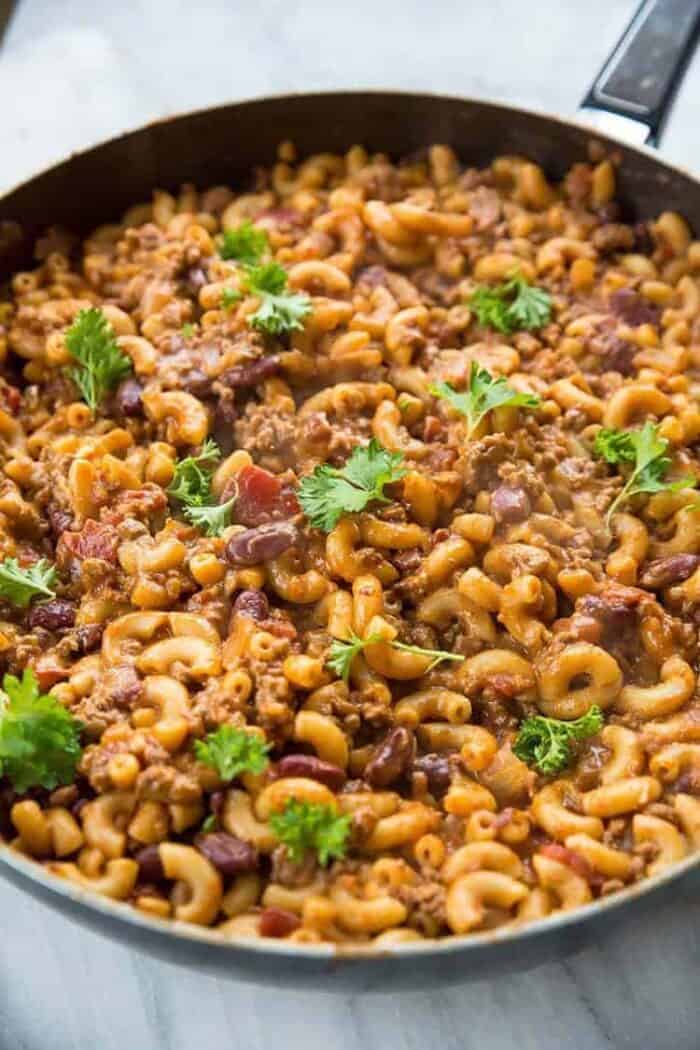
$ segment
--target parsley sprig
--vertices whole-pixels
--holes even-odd
[[[199,761],[216,769],[223,781],[230,781],[247,771],[258,775],[265,770],[269,762],[268,755],[271,746],[259,735],[233,725],[223,725],[214,732],[207,735],[204,740],[196,740],[194,746],[196,756]]]
[[[338,814],[333,806],[299,801],[292,798],[287,800],[283,811],[272,815],[269,820],[270,827],[277,838],[286,846],[292,861],[299,864],[308,850],[315,851],[320,865],[326,866],[331,859],[344,857],[350,830],[351,816]]]
[[[512,752],[519,758],[545,775],[555,774],[567,766],[571,758],[570,746],[572,741],[584,739],[599,732],[603,724],[602,712],[598,706],[594,705],[584,715],[573,721],[563,721],[538,715],[527,719],[521,725]]]
[[[214,441],[208,438],[197,455],[186,457],[176,463],[173,479],[167,491],[170,496],[181,503],[184,515],[190,523],[204,531],[207,536],[219,536],[230,523],[235,497],[222,504],[215,504],[211,488],[211,482],[214,464],[220,459],[220,450]]]
[[[631,467],[623,488],[611,505],[607,513],[608,523],[621,504],[635,495],[650,494],[662,491],[675,491],[696,485],[696,479],[689,475],[673,482],[665,482],[664,478],[672,462],[667,453],[669,441],[659,435],[657,425],[647,422],[641,430],[620,430],[612,428],[603,428],[595,435],[594,452],[610,464]]]
[[[430,386],[430,392],[435,396],[446,401],[468,420],[467,438],[471,437],[485,416],[494,409],[503,406],[536,408],[541,400],[535,395],[516,391],[509,385],[504,377],[495,378],[476,362],[472,361],[468,391],[458,392],[448,382],[439,382]]]
[[[305,294],[292,292],[288,288],[288,276],[286,270],[274,260],[264,260],[270,253],[269,241],[265,231],[254,226],[249,220],[245,220],[238,227],[225,230],[220,240],[219,248],[222,258],[236,261],[244,271],[240,284],[240,291],[235,289],[224,289],[221,298],[222,308],[228,309],[238,302],[244,293],[257,297],[259,301],[258,309],[247,318],[252,327],[271,335],[279,335],[302,329],[304,320],[311,311],[311,301]]]
[[[248,220],[244,220],[238,227],[225,229],[220,239],[219,250],[222,259],[235,261],[244,266],[255,266],[269,250],[269,242],[266,231],[255,226]]]
[[[343,514],[362,511],[370,502],[389,503],[384,493],[385,486],[403,478],[407,471],[402,467],[402,454],[387,451],[373,437],[367,446],[356,448],[343,467],[338,469],[326,464],[316,467],[313,473],[303,478],[298,489],[298,499],[308,519],[313,526],[329,533]]]
[[[107,319],[100,309],[92,308],[80,311],[65,335],[65,344],[71,355],[78,364],[67,371],[83,398],[94,413],[107,393],[132,371],[132,359],[117,346],[115,334]]]
[[[16,792],[22,793],[33,787],[42,787],[50,790],[73,781],[81,755],[80,736],[82,724],[52,696],[41,695],[36,677],[31,669],[25,669],[21,679],[7,673],[3,679],[4,701],[0,710],[0,774],[9,778]]]
[[[227,287],[222,290],[221,294],[220,303],[223,310],[228,310],[242,300],[242,293],[236,289]]]
[[[506,334],[519,330],[534,330],[542,327],[549,322],[551,316],[552,302],[551,297],[545,289],[529,285],[521,274],[515,274],[505,282],[495,286],[483,286],[476,289],[471,296],[469,304],[476,314],[480,324]]]
[[[311,310],[311,301],[304,293],[293,293],[287,288],[288,276],[283,267],[273,261],[249,267],[243,283],[245,290],[259,299],[260,304],[256,312],[248,318],[252,327],[272,335],[279,335],[304,328],[302,323]]]
[[[0,598],[4,598],[20,608],[26,608],[34,598],[40,595],[49,598],[55,597],[56,568],[43,558],[27,568],[21,568],[16,558],[7,557],[0,565]]]
[[[331,644],[327,661],[327,666],[344,681],[348,681],[353,660],[356,656],[368,646],[384,641],[379,634],[371,634],[363,639],[351,631],[347,639],[337,639]],[[395,649],[431,658],[431,662],[427,668],[425,674],[444,661],[462,662],[465,658],[463,655],[441,650],[434,650],[396,641],[388,643]]]

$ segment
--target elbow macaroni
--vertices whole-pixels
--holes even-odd
[[[160,918],[209,926],[225,938],[284,936],[296,943],[362,943],[384,949],[425,938],[463,936],[572,909],[659,872],[700,848],[700,708],[697,680],[700,603],[700,519],[693,481],[699,479],[700,399],[700,244],[679,215],[666,211],[648,225],[647,245],[636,228],[608,219],[616,188],[616,157],[581,163],[560,183],[526,157],[498,156],[482,175],[464,171],[452,149],[440,144],[402,164],[360,148],[299,159],[285,142],[261,190],[241,195],[224,186],[161,192],[86,238],[81,261],[63,247],[40,253],[36,269],[12,276],[0,304],[0,357],[12,365],[0,383],[0,559],[17,558],[23,570],[43,557],[56,566],[55,596],[41,595],[0,622],[0,648],[84,725],[75,782],[0,796],[8,844],[61,877]],[[308,298],[308,312],[288,337],[265,336],[252,316],[281,306],[248,293],[240,263],[222,257],[223,234],[246,220],[266,236],[266,255],[285,270],[289,291]],[[100,308],[132,373],[92,410],[65,373],[72,361],[67,333],[81,309]],[[668,460],[658,493],[628,496],[629,464],[607,464],[595,452],[599,428],[639,429],[647,420],[656,425]],[[372,438],[401,466],[391,477],[346,476],[327,530],[312,528],[298,501],[299,481],[319,468],[330,479]],[[516,743],[525,718],[577,721],[595,705],[604,713],[601,732],[568,742],[546,776]],[[542,292],[543,316],[511,331],[490,332],[476,293],[516,274]],[[263,738],[267,757],[229,778],[223,761],[212,767],[198,745],[223,725]],[[192,524],[171,487],[189,456],[202,468],[202,499],[231,506],[213,532]],[[516,392],[538,395],[537,406],[499,405],[476,420],[468,391],[476,364]],[[280,813],[305,813],[298,850],[280,827]],[[207,440],[219,442],[220,459],[200,457]],[[437,395],[445,382],[456,392],[454,404]]]

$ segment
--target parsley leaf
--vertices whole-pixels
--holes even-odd
[[[363,639],[351,631],[347,640],[335,639],[331,645],[326,665],[344,681],[348,681],[353,660],[358,653],[368,646],[383,641],[379,635],[373,634]],[[444,661],[452,661],[461,662],[466,658],[462,655],[441,650],[433,650],[395,641],[391,641],[391,646],[400,651],[409,652],[428,657],[432,657],[432,661],[426,670],[425,674]]]
[[[351,815],[338,815],[333,806],[299,801],[289,798],[283,811],[272,815],[269,820],[270,827],[278,839],[286,846],[292,861],[298,863],[302,861],[307,850],[316,851],[319,863],[324,866],[333,858],[341,858],[345,856],[351,821]]]
[[[248,268],[245,283],[246,291],[258,297],[260,301],[259,309],[248,319],[251,326],[272,335],[278,335],[303,328],[302,320],[311,312],[311,300],[304,294],[290,292],[287,288],[287,273],[277,262],[270,262]]]
[[[690,475],[673,482],[667,482],[663,480],[671,464],[671,460],[667,453],[669,442],[658,434],[658,425],[647,422],[641,430],[617,430],[613,428],[600,428],[594,442],[594,453],[613,465],[625,464],[631,466],[625,485],[608,510],[607,517],[608,523],[621,503],[636,495],[675,490],[696,486],[696,479]]]
[[[194,747],[196,756],[199,761],[216,769],[223,781],[230,781],[245,772],[261,774],[269,763],[268,752],[271,746],[259,735],[233,725],[222,725],[215,732],[208,734],[204,740],[195,740]]]
[[[132,371],[132,360],[118,347],[113,329],[100,309],[92,308],[80,311],[65,335],[65,344],[71,355],[79,364],[67,371],[78,388],[84,400],[94,413],[107,393]]]
[[[196,527],[203,529],[208,536],[219,536],[231,521],[231,513],[235,500],[235,496],[223,504],[216,504],[211,490],[212,467],[220,458],[220,450],[214,441],[207,439],[198,455],[185,457],[176,464],[173,479],[167,490],[170,496],[179,501],[183,506],[183,512],[188,521]]]
[[[446,400],[461,414],[468,420],[467,438],[471,436],[484,418],[492,409],[503,406],[534,408],[539,405],[540,399],[535,395],[518,392],[509,385],[504,377],[495,378],[476,362],[472,361],[468,391],[461,393],[456,391],[449,383],[439,382],[430,386],[430,392],[440,399]]]
[[[575,740],[581,740],[598,733],[603,724],[602,712],[598,706],[593,705],[586,714],[575,720],[569,722],[542,716],[537,716],[526,719],[521,725],[512,752],[519,758],[545,775],[555,774],[567,766],[571,758],[570,743]]]
[[[191,524],[198,528],[202,529],[207,536],[219,536],[231,523],[231,514],[235,501],[235,497],[222,504],[213,504],[209,506],[192,505],[184,508],[184,515]]]
[[[494,287],[484,286],[476,289],[472,295],[469,304],[476,314],[480,324],[508,335],[517,330],[532,330],[540,328],[548,323],[551,316],[552,302],[550,294],[544,289],[529,285],[522,275],[516,273],[507,281]]]
[[[198,455],[186,457],[176,463],[172,481],[167,491],[174,498],[188,505],[203,505],[211,501],[211,484],[212,466],[220,459],[221,453],[214,440],[206,439]]]
[[[221,236],[220,245],[220,254],[223,259],[236,261],[245,266],[255,266],[269,249],[269,242],[265,230],[256,227],[248,220],[244,220],[238,227],[226,229]]]
[[[378,635],[370,635],[364,640],[351,630],[348,639],[335,639],[330,646],[329,655],[326,664],[337,676],[347,683],[349,678],[352,663],[356,655],[368,645],[381,640]]]
[[[195,329],[194,324],[187,322],[182,325],[181,329],[181,333],[185,339],[189,339],[194,335]]]
[[[0,712],[0,772],[10,779],[15,790],[21,793],[33,787],[43,787],[50,790],[73,781],[81,753],[80,739],[81,723],[53,697],[40,694],[37,679],[31,669],[25,669],[22,679],[6,674],[3,680],[3,688],[7,698]]]
[[[329,533],[343,514],[362,511],[371,501],[389,503],[383,492],[385,486],[401,479],[407,471],[402,467],[402,454],[387,451],[373,437],[367,447],[357,447],[341,469],[326,465],[317,466],[312,474],[303,478],[298,489],[298,499],[308,519],[313,526]]]
[[[511,333],[511,328],[507,320],[507,305],[498,291],[489,287],[485,286],[475,289],[469,300],[469,307],[476,313],[479,324],[507,334]]]
[[[206,834],[217,831],[219,826],[218,819],[214,813],[210,813],[203,822],[200,829],[201,833]]]
[[[7,557],[0,565],[0,598],[4,598],[20,608],[26,608],[34,597],[41,595],[50,598],[55,597],[56,568],[43,558],[25,569],[21,568],[16,558]]]
[[[222,309],[229,310],[242,299],[242,293],[236,289],[226,287],[222,291],[220,301]]]
[[[430,671],[444,661],[450,661],[461,662],[465,659],[464,655],[441,650],[433,650],[414,645],[393,641],[391,644],[394,649],[433,658],[425,673]]]

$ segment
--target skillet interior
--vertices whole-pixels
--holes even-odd
[[[587,143],[593,137],[618,147],[621,155],[618,186],[620,202],[633,218],[644,219],[667,209],[680,211],[695,229],[700,229],[700,186],[690,175],[662,163],[651,151],[622,146],[584,128],[561,120],[492,103],[396,92],[338,92],[255,100],[198,112],[156,123],[76,155],[15,189],[0,200],[0,219],[20,222],[26,235],[20,242],[0,235],[0,281],[30,261],[33,238],[44,226],[61,224],[80,234],[116,216],[130,204],[149,198],[153,187],[172,189],[189,180],[202,187],[222,183],[244,186],[254,166],[273,164],[280,140],[293,139],[301,155],[325,151],[340,152],[355,143],[400,157],[436,141],[451,144],[464,162],[482,166],[498,154],[521,153],[538,162],[552,177],[562,176],[574,161],[585,159]]]
[[[496,154],[521,153],[540,163],[551,176],[561,176],[572,163],[585,158],[587,144],[593,136],[620,150],[619,199],[631,218],[646,218],[668,209],[680,211],[696,229],[700,229],[700,186],[688,173],[666,166],[648,150],[637,150],[558,119],[490,103],[403,93],[340,92],[250,101],[178,117],[135,131],[75,156],[15,189],[0,201],[0,282],[31,262],[34,237],[46,226],[61,224],[80,234],[119,215],[127,206],[149,197],[153,187],[172,189],[187,181],[203,186],[225,183],[242,186],[256,164],[272,164],[279,141],[292,138],[301,154],[343,150],[355,143],[398,156],[435,142],[450,143],[466,163],[485,164]],[[23,858],[0,856],[0,875],[88,926],[176,962],[236,978],[338,990],[386,990],[446,983],[527,968],[578,949],[592,937],[599,937],[631,913],[639,915],[678,893],[681,878],[685,886],[700,882],[700,855],[657,878],[571,914],[559,915],[506,936],[487,935],[407,947],[382,955],[295,946],[224,942],[210,935],[147,919],[60,882]]]

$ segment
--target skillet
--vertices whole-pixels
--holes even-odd
[[[596,128],[494,103],[417,94],[384,92],[335,92],[248,101],[173,118],[106,142],[37,176],[0,199],[0,283],[31,262],[33,241],[45,226],[60,224],[82,234],[148,196],[154,186],[172,189],[187,180],[203,186],[219,183],[241,184],[254,166],[272,164],[279,140],[292,138],[302,155],[323,151],[341,152],[354,143],[400,156],[435,142],[449,143],[466,163],[480,165],[503,153],[525,154],[556,178],[584,156],[592,135],[620,153],[619,198],[629,217],[641,220],[667,209],[679,211],[700,231],[700,183],[690,175],[661,162],[644,144],[656,142],[700,25],[699,0],[645,0],[586,97],[580,116]],[[153,919],[50,876],[39,866],[8,850],[0,850],[0,875],[43,902],[101,933],[175,963],[238,979],[331,991],[385,991],[444,984],[525,969],[570,953],[612,931],[618,923],[636,920],[700,884],[700,854],[619,894],[526,927],[393,947],[382,951],[259,940],[226,941],[207,930]]]

